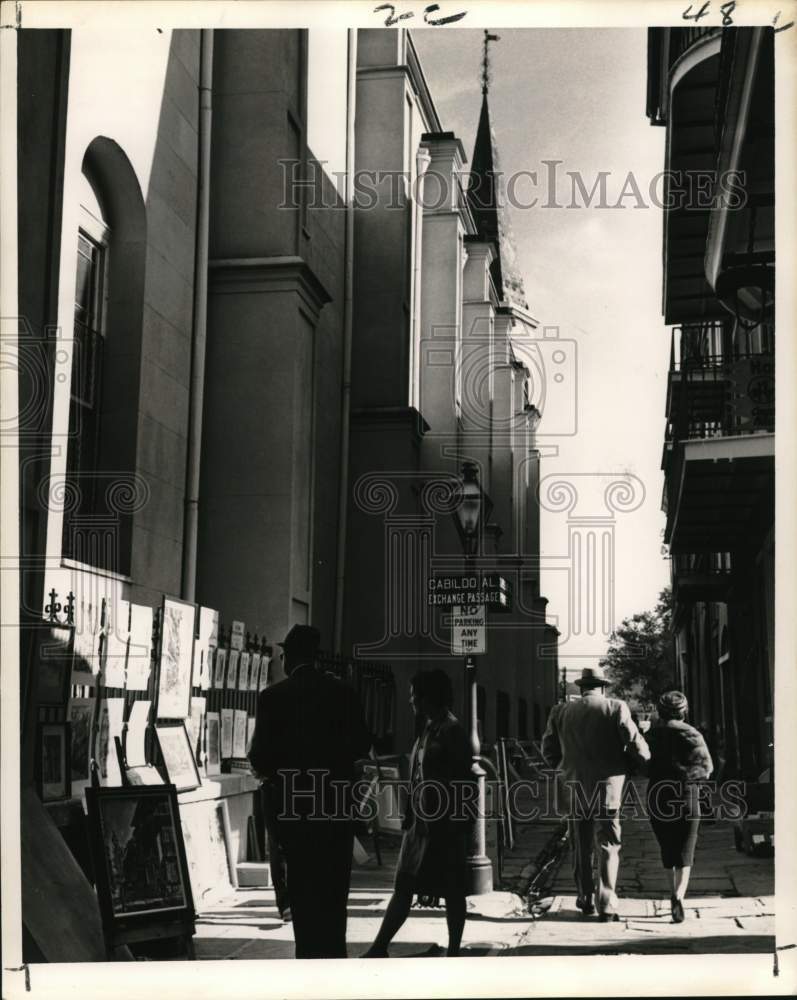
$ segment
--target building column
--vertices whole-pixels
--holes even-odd
[[[208,343],[198,561],[198,601],[219,610],[223,618],[238,617],[261,625],[269,636],[281,637],[293,623],[309,623],[312,617],[314,438],[315,416],[315,328],[320,310],[330,297],[308,266],[298,257],[212,260],[208,316]]]

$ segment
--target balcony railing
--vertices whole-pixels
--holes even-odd
[[[681,604],[696,601],[714,601],[726,599],[732,577],[732,559],[730,551],[718,552],[705,551],[672,555],[672,575],[673,595],[676,602]]]
[[[730,574],[732,570],[732,557],[730,552],[699,552],[678,554],[673,556],[673,568],[677,576],[693,574]]]
[[[772,432],[775,428],[775,360],[773,353],[693,354],[678,358],[673,351],[669,381],[667,441],[673,441]]]

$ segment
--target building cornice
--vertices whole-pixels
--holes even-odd
[[[303,258],[298,256],[272,256],[274,257],[212,258],[209,262],[209,277],[210,291],[214,294],[233,294],[290,292],[297,293],[316,318],[325,304],[332,301],[332,297],[313,270]]]
[[[416,51],[412,42],[408,39],[406,63],[391,65],[358,67],[357,72],[358,78],[374,77],[387,79],[402,76],[409,84],[417,100],[429,128],[436,132],[441,130],[442,126]]]

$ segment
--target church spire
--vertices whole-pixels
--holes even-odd
[[[499,36],[484,30],[481,79],[482,85],[482,104],[472,159],[468,197],[478,236],[495,245],[496,253],[491,269],[498,296],[502,302],[528,311],[523,283],[517,268],[515,246],[507,211],[505,182],[499,166],[497,147],[490,119],[488,96],[490,81],[490,43],[499,40]]]
[[[481,75],[482,87],[482,93],[485,97],[488,92],[490,79],[489,64],[489,42],[501,40],[499,35],[489,33],[485,28],[483,46],[482,71]]]

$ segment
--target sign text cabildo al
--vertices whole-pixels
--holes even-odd
[[[507,579],[496,574],[484,573],[476,573],[467,575],[431,577],[428,582],[427,605],[449,608],[460,605],[482,605],[494,610],[511,610],[511,590]]]

